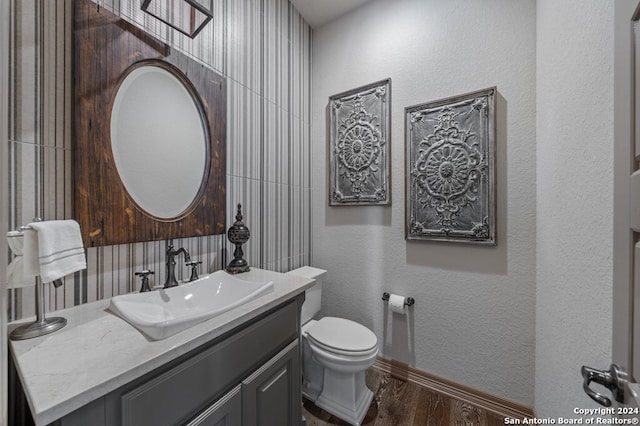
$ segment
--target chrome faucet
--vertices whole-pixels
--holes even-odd
[[[174,251],[174,246],[170,243],[168,246],[166,254],[166,265],[167,269],[166,276],[166,280],[164,286],[165,290],[167,288],[173,287],[178,285],[178,282],[175,276],[175,256],[176,256],[182,253],[184,256],[185,262],[191,262],[190,256],[188,252],[185,248],[180,248]]]

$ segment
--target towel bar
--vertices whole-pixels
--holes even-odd
[[[36,278],[35,304],[36,310],[36,320],[35,322],[19,326],[10,334],[10,338],[14,340],[23,340],[40,336],[56,331],[62,328],[67,324],[67,319],[60,317],[45,318],[45,311],[44,284],[38,275]],[[60,279],[52,282],[56,288],[63,284]],[[19,231],[29,230],[34,228],[28,226],[20,226]],[[33,221],[41,221],[42,219],[37,218]]]

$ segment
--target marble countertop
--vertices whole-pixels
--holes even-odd
[[[248,281],[274,281],[274,291],[238,307],[163,340],[155,341],[149,339],[135,328],[108,310],[109,299],[99,301],[47,314],[47,317],[61,316],[67,319],[67,326],[56,332],[32,339],[10,342],[10,347],[36,426],[46,425],[135,379],[248,321],[304,291],[313,283],[312,279],[253,268],[239,277]],[[9,333],[14,327],[28,321],[9,324]]]

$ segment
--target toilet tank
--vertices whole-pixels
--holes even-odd
[[[315,279],[316,281],[314,285],[305,291],[305,301],[303,304],[301,311],[301,324],[304,324],[317,315],[321,308],[322,280],[327,271],[325,270],[308,266],[306,266],[287,272],[289,274],[300,276],[307,278]]]

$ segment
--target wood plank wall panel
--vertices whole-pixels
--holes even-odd
[[[225,214],[226,210],[226,78],[158,40],[106,10],[96,9],[90,0],[75,0],[74,15],[74,136],[75,216],[81,226],[85,246],[99,246],[141,241],[164,240],[185,237],[221,234],[226,232]],[[173,74],[191,91],[197,94],[202,115],[207,123],[208,145],[209,155],[205,165],[205,176],[198,199],[189,209],[189,213],[173,221],[154,220],[131,199],[119,176],[111,150],[110,131],[110,108],[125,74],[142,64],[149,64],[161,67]]]
[[[288,0],[214,0],[214,18],[203,32],[192,41],[140,11],[137,0],[98,0],[96,6],[112,12],[158,39],[224,76],[227,81],[227,225],[233,223],[236,203],[242,203],[247,225],[253,234],[245,249],[245,256],[252,266],[284,271],[310,263],[311,214],[310,151],[310,76],[311,30]],[[38,0],[12,0],[11,65],[9,159],[9,227],[15,228],[39,216],[47,220],[73,218],[72,149],[70,108],[71,24],[73,0],[46,2]],[[165,240],[87,249],[88,268],[65,278],[63,286],[57,289],[46,287],[45,294],[49,312],[135,290],[140,285],[132,273],[145,268],[155,270],[154,280],[161,284],[165,275]],[[200,272],[205,273],[224,268],[232,252],[224,235],[176,239],[175,245],[186,247],[195,259],[204,261]],[[9,290],[9,321],[34,315],[34,287]],[[179,279],[188,279],[188,270],[178,265]],[[7,263],[13,258],[7,248]]]

